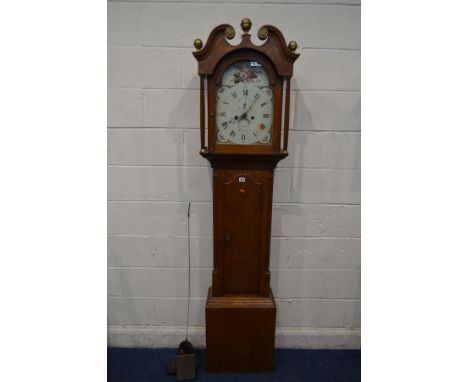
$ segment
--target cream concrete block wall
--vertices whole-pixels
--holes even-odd
[[[298,41],[300,57],[295,64],[291,98],[290,156],[280,163],[275,175],[271,252],[272,287],[278,304],[276,347],[355,348],[360,346],[360,0],[273,0],[257,1],[182,0],[146,1],[108,1],[108,304],[109,346],[176,346],[184,338],[187,307],[187,205],[191,201],[191,233],[192,297],[190,301],[189,337],[198,346],[204,346],[204,306],[211,279],[212,255],[212,219],[211,170],[207,161],[199,156],[199,110],[197,64],[192,55],[192,41],[199,36],[205,42],[213,26],[226,22],[235,26],[237,35],[233,43],[240,41],[240,19],[251,17],[253,41],[259,43],[255,33],[262,24],[272,24],[280,28],[288,40]]]

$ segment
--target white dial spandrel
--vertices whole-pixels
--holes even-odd
[[[271,131],[273,116],[273,93],[268,84],[267,74],[259,64],[254,62],[239,62],[228,68],[223,76],[223,84],[217,88],[217,111],[216,115],[217,133],[217,142],[223,144],[271,144]],[[246,68],[249,63],[253,64],[251,74]],[[243,68],[244,72],[237,73],[239,67]]]

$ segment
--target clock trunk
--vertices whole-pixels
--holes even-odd
[[[213,296],[234,295],[242,295],[269,296],[269,252],[273,174],[273,170],[237,169],[215,167],[214,172],[213,194],[214,212],[214,235],[215,239],[214,254],[213,287]]]
[[[270,287],[269,257],[273,174],[273,169],[255,169],[255,161],[245,162],[243,168],[233,168],[239,161],[234,157],[229,160],[225,158],[220,162],[212,160],[213,172],[214,241],[214,257],[213,282],[208,294],[206,309],[207,370],[212,372],[231,371],[272,371],[274,367],[274,347],[276,307]]]

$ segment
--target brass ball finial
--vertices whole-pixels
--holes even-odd
[[[298,46],[296,42],[297,41],[290,41],[288,45],[289,50],[294,53],[296,50]]]
[[[195,39],[193,44],[196,49],[198,50],[202,49],[203,45],[203,43],[201,39]]]
[[[248,34],[249,30],[250,31],[252,24],[251,20],[248,18],[243,18],[240,25],[245,34]]]

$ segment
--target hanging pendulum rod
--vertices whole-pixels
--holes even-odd
[[[187,235],[188,257],[188,283],[187,304],[187,311],[186,332],[186,341],[188,341],[189,316],[190,312],[190,281],[191,277],[190,276],[191,266],[190,245],[190,212],[191,202],[189,202],[187,213]]]

